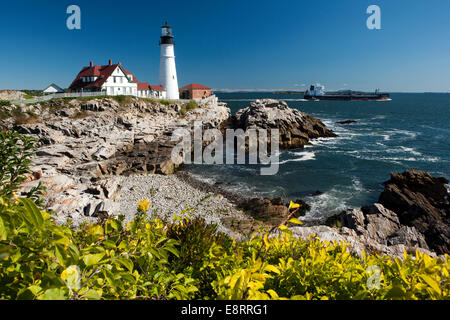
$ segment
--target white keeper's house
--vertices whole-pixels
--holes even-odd
[[[157,98],[165,98],[166,94],[166,90],[160,86],[152,86],[147,83],[138,81],[134,74],[125,69],[120,62],[114,65],[110,59],[108,65],[94,65],[92,61],[91,61],[89,66],[83,68],[72,83],[69,88],[71,91],[80,92],[102,92],[107,95],[131,95],[140,97]]]

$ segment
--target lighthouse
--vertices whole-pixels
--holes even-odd
[[[178,85],[175,62],[174,49],[174,45],[172,29],[167,22],[162,27],[160,43],[161,50],[160,59],[160,68],[159,79],[160,85],[166,89],[166,94],[168,99],[179,99],[179,92]]]

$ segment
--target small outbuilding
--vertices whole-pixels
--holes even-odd
[[[45,95],[47,94],[64,93],[64,89],[63,89],[57,85],[53,83],[52,84],[47,87],[47,88],[43,90],[43,94]]]
[[[151,85],[149,86],[150,90],[150,93],[151,97],[156,98],[160,98],[164,99],[167,97],[167,93],[165,88],[159,85]]]
[[[179,89],[180,93],[180,98],[183,99],[202,99],[211,96],[211,88],[209,88],[203,85],[199,84],[190,84],[188,85],[183,87]]]

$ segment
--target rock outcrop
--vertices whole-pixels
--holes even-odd
[[[357,121],[353,120],[346,120],[344,121],[339,121],[335,122],[338,124],[342,124],[344,125],[357,123]]]
[[[417,231],[414,227],[405,226],[401,224],[395,212],[385,208],[379,203],[375,203],[374,205],[363,207],[360,209],[353,209],[345,211],[329,220],[329,222],[340,227],[347,228],[355,232],[358,237],[368,243],[373,242],[386,246],[391,246],[401,244],[410,249],[419,247],[424,249],[429,250],[426,242],[424,236]]]
[[[264,99],[251,102],[248,107],[240,110],[236,113],[236,127],[244,129],[279,129],[279,141],[281,149],[289,149],[300,148],[309,143],[310,140],[321,137],[337,137],[332,131],[326,128],[324,124],[319,120],[306,113],[300,111],[289,107],[286,102],[272,99]],[[270,144],[270,135],[268,141]]]
[[[444,178],[436,178],[425,172],[411,169],[401,173],[392,173],[389,181],[385,182],[385,188],[379,198],[379,203],[359,209],[351,209],[329,218],[326,224],[338,227],[342,230],[350,230],[364,242],[373,247],[374,242],[386,247],[382,251],[386,252],[399,245],[403,246],[409,251],[416,249],[435,252],[437,255],[450,254],[450,232],[449,215],[450,211],[449,194],[445,186],[449,182]]]
[[[5,124],[24,134],[34,136],[39,142],[39,147],[33,160],[29,182],[23,185],[23,193],[41,183],[47,187],[46,199],[48,207],[63,216],[82,214],[89,216],[100,210],[115,211],[113,199],[120,190],[120,185],[116,185],[111,176],[139,173],[154,173],[171,174],[183,163],[182,153],[178,158],[172,156],[172,149],[178,142],[177,138],[172,142],[172,133],[177,128],[183,128],[191,132],[194,120],[200,120],[204,128],[216,128],[231,117],[229,108],[213,99],[188,112],[181,114],[182,104],[163,104],[153,101],[128,97],[125,102],[115,98],[102,98],[89,100],[81,99],[66,100],[58,99],[28,107],[32,108],[39,117],[38,123],[18,124],[7,123],[10,119],[5,120]]]
[[[287,206],[283,202],[282,198],[278,197],[279,198],[255,198],[247,199],[243,200],[239,206],[248,213],[254,218],[256,219],[272,225],[277,225],[290,214]]]
[[[424,236],[429,248],[440,254],[446,253],[450,255],[450,196],[448,191],[445,186],[449,181],[444,178],[436,178],[425,172],[417,170],[411,169],[401,173],[392,173],[389,181],[385,182],[385,188],[379,198],[379,202],[385,207],[395,212],[401,224],[409,227],[414,228]]]

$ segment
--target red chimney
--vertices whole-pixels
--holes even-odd
[[[110,59],[109,61],[109,65],[112,65],[112,60]]]
[[[93,61],[90,61],[90,67],[93,67]]]

